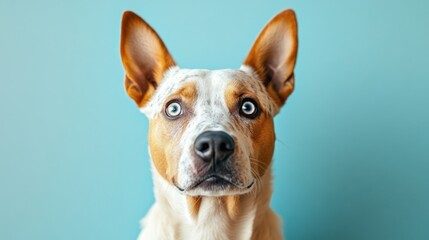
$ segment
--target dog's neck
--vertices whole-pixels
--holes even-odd
[[[170,185],[153,169],[156,202],[152,211],[156,211],[156,218],[164,225],[163,231],[169,231],[168,236],[178,239],[251,239],[259,232],[266,231],[264,221],[274,216],[269,216],[272,212],[269,205],[272,193],[271,178],[271,165],[262,178],[256,183],[252,192],[238,196],[210,197],[205,196],[201,197],[192,197],[183,195],[174,187]]]

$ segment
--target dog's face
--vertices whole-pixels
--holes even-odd
[[[219,195],[244,193],[252,187],[256,177],[261,176],[271,160],[274,145],[273,116],[277,110],[277,106],[270,98],[263,84],[254,76],[250,70],[221,70],[217,71],[195,70],[172,68],[165,75],[163,81],[159,86],[153,97],[143,110],[151,119],[149,136],[150,150],[154,165],[161,175],[188,195]]]
[[[204,70],[182,69],[177,66],[160,38],[150,26],[134,13],[126,12],[123,17],[121,39],[121,54],[126,73],[125,86],[127,93],[150,119],[149,148],[154,167],[164,180],[185,194],[192,196],[218,196],[242,194],[250,191],[264,174],[266,169],[271,163],[275,139],[273,118],[294,89],[294,79],[293,70],[295,65],[297,50],[297,30],[295,14],[290,10],[286,10],[272,19],[259,36],[241,68],[236,70],[218,70],[214,71]]]

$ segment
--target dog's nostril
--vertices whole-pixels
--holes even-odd
[[[224,142],[222,142],[219,147],[221,151],[223,151],[227,150],[226,143]]]
[[[233,150],[231,144],[225,143],[227,142],[222,142],[219,147],[221,151],[228,151]]]
[[[201,144],[198,148],[199,151],[204,152],[208,150],[209,150],[210,147],[208,142],[205,142]]]

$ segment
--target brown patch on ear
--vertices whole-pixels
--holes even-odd
[[[125,88],[129,97],[133,99],[139,107],[143,107],[150,98],[162,79],[165,71],[176,64],[164,44],[156,32],[141,18],[133,12],[127,11],[123,15],[122,21],[120,50],[123,65],[126,73],[125,80]]]
[[[201,204],[202,198],[201,196],[195,196],[197,197],[191,196],[186,196],[187,203],[189,212],[190,212],[191,216],[194,216],[192,217],[197,218]]]
[[[228,215],[231,219],[235,219],[237,217],[239,210],[239,206],[240,196],[238,195],[233,195],[231,196],[227,196],[223,197],[223,200],[227,210]]]
[[[274,101],[278,106],[282,106],[285,102],[289,96],[290,96],[294,89],[294,81],[292,77],[292,81],[286,81],[284,87],[277,90],[276,90],[272,84],[270,84],[267,86],[266,87],[268,93]]]
[[[138,106],[139,107],[140,107],[144,106],[146,102],[148,102],[150,98],[153,94],[155,91],[155,87],[152,85],[145,82],[141,82],[140,85],[137,83],[131,80],[126,75],[125,78],[125,89],[129,97],[135,101]]]
[[[288,97],[292,93],[294,86],[293,70],[296,62],[298,42],[297,33],[297,23],[294,11],[289,9],[282,12],[277,15],[267,24],[258,37],[251,49],[244,63],[246,65],[252,67],[268,89],[271,95],[278,105],[282,106]]]

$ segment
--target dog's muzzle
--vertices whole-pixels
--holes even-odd
[[[194,165],[196,169],[194,182],[184,188],[175,183],[176,188],[182,192],[197,189],[213,192],[220,190],[240,189],[246,191],[253,186],[254,180],[250,183],[244,184],[240,181],[234,162],[237,158],[233,156],[237,149],[233,137],[223,131],[207,131],[200,134],[196,139],[194,143],[193,149],[196,156]]]

